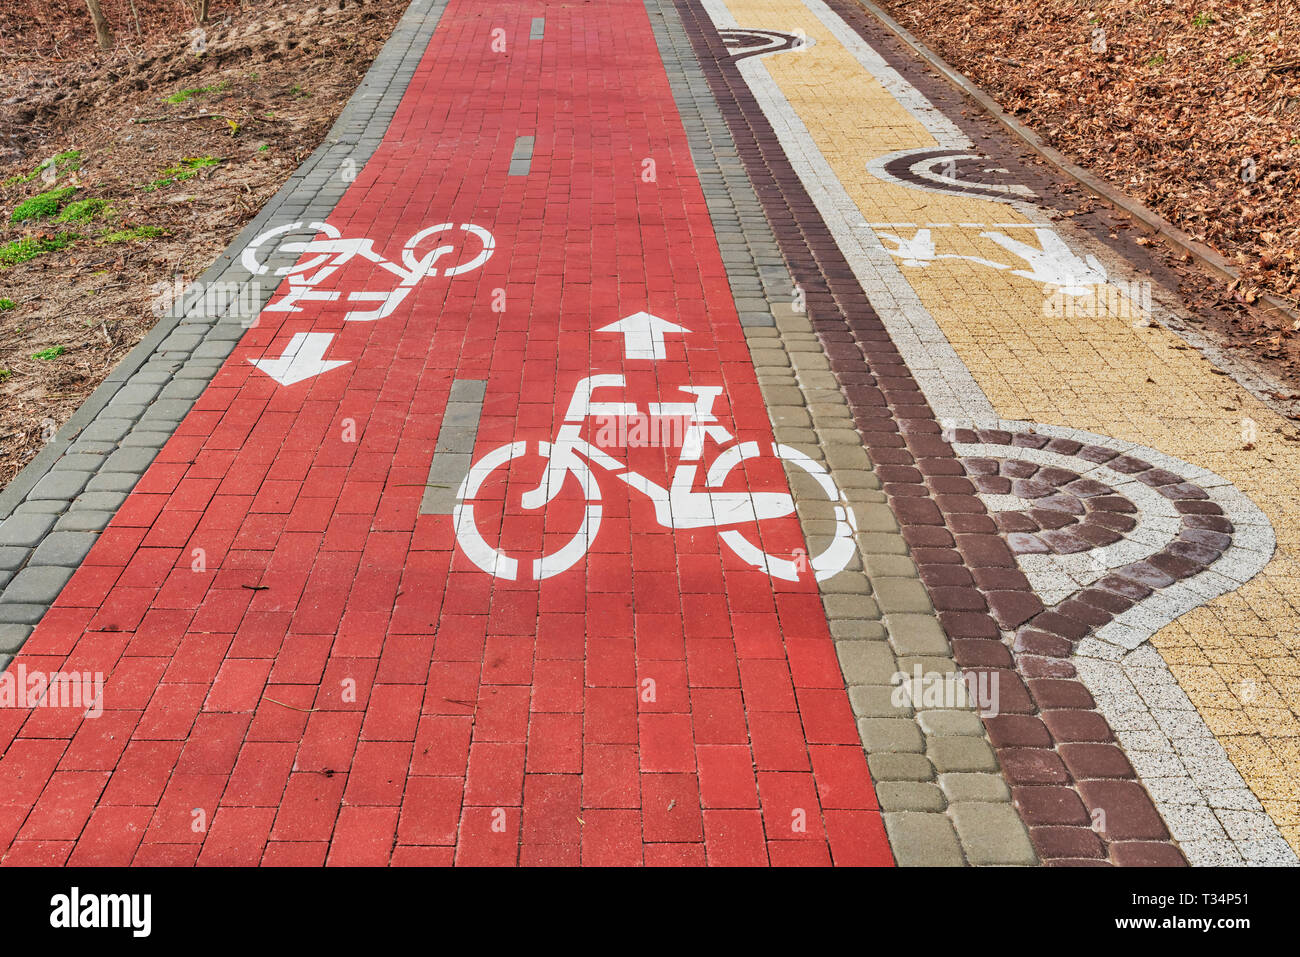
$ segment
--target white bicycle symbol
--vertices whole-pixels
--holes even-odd
[[[594,389],[623,387],[627,384],[623,375],[605,374],[586,377],[577,384],[555,441],[516,441],[489,451],[473,464],[458,490],[452,518],[460,548],[479,569],[510,581],[519,578],[520,560],[489,544],[482,535],[475,509],[477,498],[490,476],[528,454],[530,444],[545,464],[539,484],[523,493],[520,500],[524,510],[542,510],[553,501],[572,475],[580,488],[585,505],[579,529],[558,548],[531,561],[531,577],[538,581],[562,573],[582,559],[597,536],[602,519],[601,488],[591,469],[593,464],[651,500],[658,525],[671,529],[690,529],[748,524],[791,515],[796,510],[792,496],[784,492],[737,492],[720,490],[738,465],[751,458],[771,455],[805,471],[834,506],[835,528],[831,541],[813,558],[770,556],[735,527],[719,531],[720,540],[747,564],[780,579],[797,582],[800,571],[811,567],[818,582],[841,571],[854,555],[856,523],[852,510],[825,467],[794,448],[776,443],[738,442],[711,412],[714,402],[723,391],[720,387],[681,386],[680,390],[695,395],[695,402],[649,403],[649,416],[681,417],[686,424],[679,460],[668,487],[661,486],[579,436],[587,418],[639,416],[636,404],[591,401]],[[706,436],[724,447],[705,471],[704,491],[695,491]]]
[[[290,289],[283,297],[265,308],[266,312],[300,312],[300,303],[308,301],[337,301],[342,291],[316,289],[354,258],[370,262],[391,273],[398,281],[397,287],[385,292],[355,291],[347,293],[347,301],[380,303],[374,310],[351,310],[342,317],[348,321],[375,321],[391,315],[418,282],[426,277],[440,275],[452,277],[481,268],[493,254],[495,242],[490,232],[474,224],[444,223],[422,229],[409,238],[402,249],[400,266],[377,252],[371,239],[344,239],[336,227],[324,222],[294,222],[267,231],[256,237],[242,252],[241,262],[251,274],[288,277]],[[420,255],[420,247],[444,233],[453,234],[447,238],[459,239],[456,233],[475,237],[482,248],[470,259],[443,268],[440,261],[457,250],[457,242],[443,243]],[[293,264],[271,270],[269,259],[277,252],[311,255]],[[312,238],[304,241],[283,242],[292,233],[310,233]],[[323,239],[313,237],[324,233]]]

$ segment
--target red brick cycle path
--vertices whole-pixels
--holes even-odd
[[[389,318],[345,324],[340,301],[260,317],[155,461],[12,665],[32,671],[91,671],[106,675],[102,717],[67,708],[0,709],[0,850],[5,864],[888,864],[891,856],[815,583],[776,582],[720,547],[716,529],[672,531],[657,524],[650,503],[615,481],[602,481],[603,526],[585,561],[541,583],[489,577],[457,549],[451,516],[419,513],[453,380],[487,380],[475,456],[509,442],[554,438],[570,393],[589,374],[625,374],[625,401],[686,401],[681,385],[723,387],[714,411],[737,439],[770,443],[772,435],[683,129],[641,0],[578,5],[450,2],[384,141],[329,219],[345,237],[368,237],[393,260],[407,237],[436,222],[475,223],[495,235],[495,255],[476,273],[424,279]],[[328,358],[349,364],[285,388],[247,361],[278,356],[297,332],[333,332]],[[503,543],[524,551],[572,532],[575,510],[561,502],[542,519],[518,510],[519,481],[504,487]],[[625,359],[621,337],[595,330],[643,309],[686,327],[659,361]],[[391,288],[392,276],[360,258],[339,273],[337,290]],[[675,449],[625,450],[631,466],[667,484]],[[764,523],[762,545],[773,554],[802,546],[794,517]],[[508,173],[518,136],[537,137],[529,175]],[[779,465],[744,469],[752,488],[783,489]],[[544,40],[527,40],[535,16],[546,16]]]

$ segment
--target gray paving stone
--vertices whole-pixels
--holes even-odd
[[[983,732],[983,726],[979,715],[974,711],[922,709],[918,713],[918,722],[925,733],[932,736],[963,735],[979,737]]]
[[[963,803],[953,803],[950,811],[967,858],[974,865],[1031,865],[1037,863],[1037,858],[1027,833],[1014,808],[1006,803]]]
[[[868,766],[873,779],[878,782],[893,780],[922,781],[933,781],[935,777],[934,767],[924,755],[912,753],[880,753],[868,755]]]
[[[899,669],[892,651],[886,644],[879,642],[857,641],[836,642],[836,650],[846,682],[851,685],[860,684],[889,685],[893,677]]]
[[[42,604],[47,606],[52,603],[69,579],[75,569],[52,565],[43,565],[37,566],[30,563],[17,573],[5,588],[0,603],[27,604]]]
[[[925,738],[916,722],[907,717],[896,718],[863,718],[858,721],[859,734],[864,745],[871,754],[886,752],[906,752],[923,753],[926,748]]]
[[[942,627],[932,614],[886,613],[885,620],[891,642],[897,654],[905,656],[916,656],[945,655],[950,652],[950,646]]]
[[[39,481],[29,494],[28,501],[41,500],[67,500],[77,495],[84,488],[91,477],[92,473],[55,469]]]
[[[967,772],[951,772],[938,775],[938,784],[950,802],[980,802],[1009,801],[1011,797],[1009,789],[1000,775],[995,773]]]
[[[947,800],[940,788],[932,783],[908,781],[889,781],[880,783],[876,788],[878,801],[883,811],[917,811],[940,812],[947,808]]]
[[[846,594],[825,594],[823,598],[823,604],[828,615],[834,619],[879,619],[881,615],[881,610],[875,599],[866,595]]]
[[[28,566],[50,565],[77,569],[99,536],[91,533],[79,532],[51,531],[34,551]]]
[[[143,473],[156,457],[156,453],[153,449],[141,448],[123,447],[109,457],[104,464],[103,472],[124,472],[139,475]]]
[[[11,623],[2,623],[0,627],[0,653],[7,657],[12,655],[18,651],[34,629],[32,625]],[[0,660],[0,671],[7,665],[7,660]]]
[[[0,545],[35,546],[54,524],[56,516],[49,514],[27,514],[14,514],[0,523]]]
[[[0,595],[0,624],[13,623],[34,625],[39,622],[48,608],[48,604],[24,604],[13,602],[5,602]]]
[[[969,735],[929,737],[928,742],[927,754],[937,770],[942,773],[954,771],[996,771],[997,764],[993,751],[989,744],[981,738],[970,736]]]
[[[128,492],[96,491],[94,492],[84,492],[75,499],[72,504],[72,509],[78,511],[116,511],[128,496]],[[112,473],[130,475],[134,481],[138,481],[138,477],[132,473]]]
[[[108,526],[113,517],[113,512],[84,509],[72,511],[60,518],[55,526],[56,531],[101,531]]]
[[[910,716],[914,713],[909,703],[895,704],[895,688],[888,685],[853,685],[848,688],[851,707],[857,717],[887,717]]]
[[[884,813],[884,821],[897,864],[901,866],[960,866],[965,863],[953,824],[945,814],[931,812],[899,811]]]
[[[880,609],[889,614],[927,612],[931,611],[932,607],[924,585],[918,580],[882,577],[875,579],[875,597]]]
[[[101,473],[94,476],[88,483],[86,487],[86,492],[109,492],[128,493],[138,482],[140,476],[130,473],[116,472],[114,473]]]

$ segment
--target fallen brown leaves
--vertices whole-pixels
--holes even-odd
[[[1300,301],[1300,6],[1268,0],[995,0],[879,0],[896,19],[1060,151],[1235,262],[1242,279],[1219,292],[1230,301],[1250,304],[1266,291],[1297,307]],[[1258,347],[1273,353],[1275,336],[1289,337],[1295,330],[1271,328],[1272,319],[1242,317],[1243,327],[1268,334]]]

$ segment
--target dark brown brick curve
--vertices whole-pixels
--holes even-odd
[[[697,0],[673,0],[791,272],[804,291],[808,315],[846,397],[858,428],[960,665],[966,672],[998,672],[1002,714],[985,722],[1016,802],[1040,857],[1048,864],[1185,864],[1146,791],[1137,782],[1110,729],[1063,653],[1014,659],[995,618],[988,595],[998,592],[999,609],[1037,600],[1001,530],[987,512],[925,398],[800,181],[717,31]],[[830,0],[830,6],[866,39],[860,8]],[[1105,811],[1106,830],[1098,832],[1090,825],[1097,809]]]

